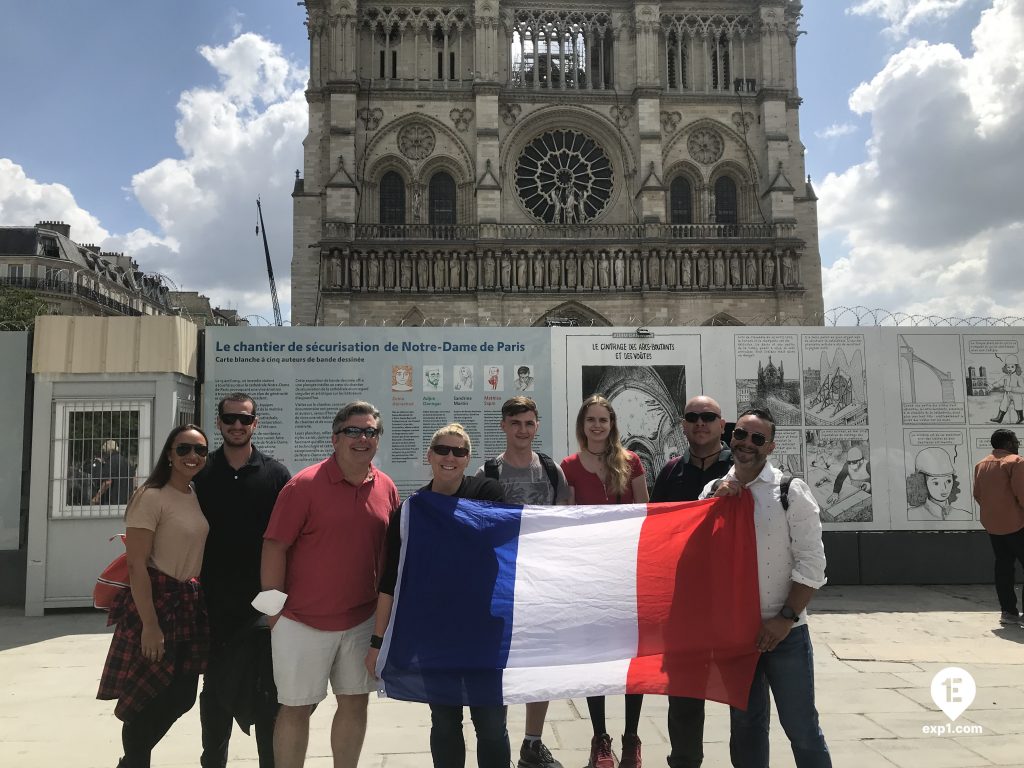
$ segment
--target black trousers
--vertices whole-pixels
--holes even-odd
[[[201,768],[223,768],[227,765],[229,743],[233,726],[233,715],[222,703],[222,698],[215,682],[219,678],[217,667],[224,657],[214,653],[209,660],[200,699],[200,715],[202,738],[202,752],[200,762]],[[259,768],[274,768],[273,738],[275,718],[274,713],[266,712],[260,715],[253,724],[257,746],[259,761]]]
[[[995,587],[1002,612],[1017,613],[1017,600],[1014,586],[1016,561],[1020,561],[1024,566],[1024,528],[1013,533],[1000,535],[989,534],[991,543],[995,557],[994,572]]]
[[[670,739],[671,749],[668,761],[669,768],[700,768],[703,761],[703,741],[705,714],[705,700],[685,697],[669,696],[668,719],[668,731]]]
[[[124,757],[119,764],[120,768],[150,768],[151,752],[177,719],[190,710],[195,702],[198,685],[198,675],[175,675],[167,688],[162,691],[147,704],[140,713],[122,725],[122,741]]]

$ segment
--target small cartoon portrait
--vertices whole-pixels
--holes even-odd
[[[473,391],[474,387],[473,367],[469,365],[459,365],[454,367],[453,373],[454,375],[454,391]]]
[[[486,367],[485,388],[489,391],[496,391],[504,389],[504,384],[503,367],[499,365],[489,365]]]
[[[517,376],[515,382],[515,390],[518,392],[529,392],[534,390],[534,386],[535,378],[533,374],[533,368],[529,365],[523,364],[516,367],[516,372]]]
[[[424,373],[423,390],[429,392],[438,392],[443,391],[443,372],[441,366],[424,366]]]
[[[968,521],[973,519],[972,513],[953,504],[958,498],[961,487],[948,452],[942,447],[933,446],[922,449],[915,458],[915,472],[907,477],[908,520],[946,521]]]
[[[413,367],[410,365],[396,365],[392,367],[391,382],[391,390],[398,392],[407,392],[413,389],[412,381],[413,373]]]

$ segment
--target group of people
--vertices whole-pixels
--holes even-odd
[[[356,768],[366,729],[368,694],[376,689],[376,661],[391,617],[401,546],[399,494],[392,480],[372,463],[385,427],[377,408],[362,400],[344,405],[332,422],[332,456],[294,475],[251,445],[258,422],[254,398],[238,392],[219,401],[216,420],[224,445],[209,455],[206,434],[193,424],[171,430],[152,474],[134,494],[125,512],[131,587],[117,600],[108,620],[116,626],[98,697],[119,700],[115,712],[122,721],[123,768],[149,766],[150,752],[174,722],[194,704],[201,672],[202,767],[225,766],[232,720],[255,728],[261,768],[303,766],[313,708],[326,698],[328,679],[337,701],[330,737],[335,768]],[[426,450],[431,479],[420,491],[514,504],[600,505],[689,500],[749,490],[753,499],[763,626],[751,641],[761,652],[746,710],[732,709],[730,753],[737,768],[768,768],[769,690],[799,768],[819,768],[832,765],[814,705],[813,660],[805,608],[824,581],[825,560],[817,506],[806,484],[771,467],[776,424],[767,410],[740,413],[728,447],[722,441],[725,425],[718,402],[703,395],[687,401],[681,423],[689,448],[661,469],[650,496],[642,462],[622,445],[615,410],[607,398],[596,394],[583,401],[574,424],[579,451],[559,462],[533,449],[541,418],[534,400],[519,394],[502,404],[500,427],[506,438],[506,450],[470,473],[472,439],[461,424],[451,423],[435,431]],[[704,700],[669,696],[670,767],[697,768],[703,761]],[[508,768],[512,759],[505,706],[470,707],[480,768]],[[463,707],[431,703],[430,749],[435,768],[464,767]],[[562,768],[542,740],[548,702],[529,703],[517,768]],[[611,768],[616,764],[602,696],[586,699],[593,730],[588,768]],[[618,766],[640,768],[642,759],[638,729],[643,696],[627,695]]]

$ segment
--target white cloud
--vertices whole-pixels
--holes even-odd
[[[872,130],[868,161],[827,177],[819,188],[821,235],[839,234],[844,240],[846,254],[824,270],[825,306],[864,305],[915,314],[1019,316],[1024,299],[1024,272],[1018,266],[1024,248],[1024,211],[1017,193],[1024,166],[1024,44],[1024,0],[997,0],[981,15],[973,33],[975,54],[965,57],[952,46],[914,42],[895,54],[872,80],[859,86],[849,99],[852,111],[870,115]]]
[[[307,131],[308,111],[303,92],[308,72],[286,58],[278,45],[249,32],[220,47],[200,47],[199,53],[219,75],[218,87],[189,89],[180,95],[175,133],[181,156],[165,158],[133,175],[130,192],[159,225],[158,233],[140,229],[114,235],[105,230],[96,218],[79,207],[69,189],[61,185],[36,183],[12,162],[0,159],[0,221],[11,223],[35,222],[40,219],[62,219],[72,225],[72,237],[79,242],[94,241],[105,249],[123,251],[136,258],[145,271],[165,274],[182,290],[196,290],[209,296],[215,305],[273,318],[262,243],[255,233],[257,195],[262,196],[263,212],[285,319],[289,314],[292,208],[290,195],[294,181],[294,169],[302,167],[302,141]]]
[[[881,17],[890,25],[888,31],[896,35],[905,35],[913,25],[923,22],[941,20],[947,18],[957,11],[978,0],[860,0],[846,11],[856,15],[869,15]]]
[[[857,131],[857,127],[851,123],[835,123],[821,130],[814,132],[817,137],[823,139],[830,139],[839,138],[843,136],[849,135]]]

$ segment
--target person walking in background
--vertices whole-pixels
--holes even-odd
[[[400,503],[393,480],[372,465],[383,429],[379,411],[370,403],[359,401],[344,405],[332,422],[333,455],[295,475],[280,493],[264,536],[261,573],[263,591],[275,590],[287,595],[282,611],[270,617],[274,677],[281,706],[275,723],[274,748],[276,768],[300,768],[305,762],[312,706],[326,698],[329,679],[338,703],[330,735],[335,768],[356,768],[366,729],[368,693],[376,687],[363,662],[370,640],[377,597],[377,581],[385,550],[385,539],[391,511]]]
[[[111,438],[102,443],[98,466],[99,474],[99,483],[91,500],[91,504],[115,505],[119,506],[127,503],[133,491],[133,470],[129,461],[120,453],[117,442]]]
[[[1016,560],[1024,564],[1024,459],[1018,455],[1019,441],[1015,433],[1008,429],[996,429],[991,436],[992,453],[980,461],[974,468],[974,497],[980,507],[982,524],[989,535],[995,558],[994,569],[995,587],[1001,610],[1000,623],[1006,625],[1024,623],[1024,617],[1020,616],[1014,582]]]
[[[614,409],[605,397],[596,393],[584,401],[577,415],[575,429],[579,452],[564,459],[561,466],[577,505],[643,503],[649,500],[644,470],[638,456],[622,447]],[[614,768],[610,738],[607,732],[604,695],[587,697],[588,708],[594,732],[588,768]],[[620,768],[638,768],[641,764],[641,743],[637,733],[643,698],[642,694],[626,694],[625,699],[625,721]]]
[[[250,724],[255,730],[260,768],[273,768],[273,728],[278,705],[274,686],[268,621],[250,605],[260,590],[260,571],[263,537],[279,492],[291,477],[284,465],[258,451],[251,441],[259,423],[254,399],[245,393],[231,393],[218,402],[216,423],[223,440],[222,446],[212,453],[194,482],[201,507],[210,527],[204,555],[201,579],[210,619],[211,652],[200,696],[200,713],[203,749],[200,762],[202,768],[224,768],[227,764],[233,717],[248,734]]]
[[[466,477],[465,472],[470,461],[471,441],[463,426],[455,422],[436,430],[426,454],[433,479],[418,492],[431,492],[458,498],[498,502],[506,501],[501,485],[493,479],[478,476]],[[384,634],[390,622],[398,576],[401,548],[401,508],[395,508],[388,530],[387,560],[382,575],[375,619],[374,632],[366,652],[365,663],[368,673],[376,677],[375,669]],[[464,768],[466,747],[463,732],[463,706],[431,702],[430,707],[431,715],[430,748],[434,768]],[[509,768],[511,752],[506,722],[506,707],[502,705],[470,707],[470,714],[476,732],[478,768]],[[437,557],[444,557],[444,552],[438,552]]]
[[[107,622],[116,625],[96,697],[102,700],[118,699],[114,714],[123,721],[121,768],[149,768],[152,750],[179,717],[189,711],[195,702],[199,675],[204,671],[208,655],[209,633],[205,608],[196,578],[200,572],[208,529],[191,482],[205,464],[208,448],[207,436],[197,426],[189,424],[171,429],[151,474],[129,501],[125,514],[127,559],[131,586],[116,597]]]
[[[732,465],[732,454],[722,441],[725,424],[719,404],[711,397],[697,396],[686,402],[681,425],[689,446],[681,456],[668,462],[657,477],[651,498],[652,502],[691,501],[698,499],[707,484],[725,475]],[[703,740],[705,713],[705,700],[686,697],[668,696],[668,730],[671,746],[668,764],[671,768],[700,768],[703,761]]]
[[[511,504],[536,505],[572,504],[572,492],[561,469],[549,456],[533,451],[533,442],[541,425],[536,402],[529,397],[518,395],[505,401],[502,407],[500,427],[506,438],[506,450],[497,457],[488,460],[477,470],[476,477],[489,477],[499,482],[503,490],[505,501]],[[526,718],[524,740],[521,746],[517,768],[563,768],[541,740],[549,702],[526,703]]]

